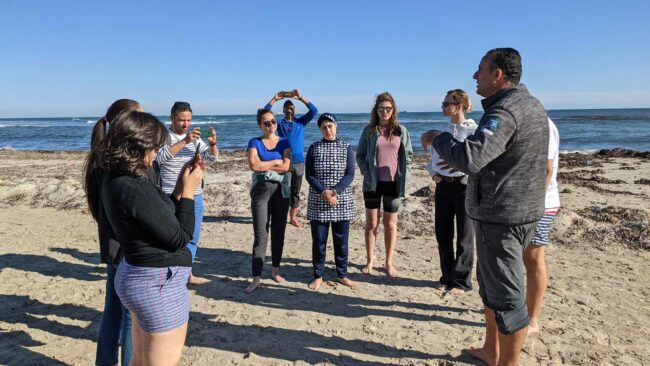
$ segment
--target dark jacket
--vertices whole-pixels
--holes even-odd
[[[518,85],[501,91],[481,101],[485,112],[475,133],[466,138],[464,142],[457,142],[450,133],[442,133],[433,139],[433,146],[443,159],[455,168],[469,175],[466,198],[466,209],[469,216],[476,220],[499,224],[516,225],[534,222],[540,219],[544,212],[546,167],[549,135],[547,115],[541,103],[529,93],[525,85]]]
[[[93,170],[96,177],[98,193],[97,212],[98,237],[100,246],[100,257],[101,263],[115,264],[116,266],[121,261],[123,254],[115,235],[113,232],[104,210],[101,198],[101,189],[103,180],[106,173],[100,168]],[[156,184],[159,170],[157,162],[154,162],[154,167],[147,170],[147,177],[152,183]]]
[[[107,173],[103,180],[101,198],[106,216],[116,239],[121,245],[124,257],[129,264],[145,267],[191,266],[191,255],[186,246],[191,239],[194,228],[194,200],[183,198],[178,203],[174,201],[154,184],[145,177],[138,177]]]

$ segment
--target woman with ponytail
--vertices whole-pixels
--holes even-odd
[[[94,126],[91,137],[90,151],[87,156],[85,163],[83,183],[89,210],[98,226],[101,262],[107,264],[107,276],[105,302],[101,322],[96,354],[96,365],[118,365],[118,350],[121,343],[121,365],[128,365],[131,357],[131,320],[129,312],[125,309],[115,291],[114,286],[114,280],[122,255],[120,245],[110,227],[103,209],[100,197],[101,189],[101,182],[105,172],[99,159],[111,121],[123,111],[128,110],[144,111],[142,107],[138,102],[128,99],[119,99],[110,105],[105,115],[98,120]]]

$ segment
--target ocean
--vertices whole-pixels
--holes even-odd
[[[556,123],[560,133],[560,149],[565,152],[572,151],[589,152],[602,149],[621,148],[643,151],[650,151],[650,109],[587,109],[583,110],[548,110],[549,117]],[[66,118],[0,118],[0,149],[31,150],[88,150],[92,128],[99,117],[68,117]],[[203,127],[213,126],[217,131],[219,148],[227,150],[245,149],[249,139],[261,134],[253,115],[194,115],[192,126]],[[409,131],[412,137],[414,151],[421,153],[419,137],[426,130],[443,128],[449,120],[439,112],[399,112],[399,120]],[[362,129],[369,121],[369,113],[338,113],[338,137],[356,145]],[[305,145],[322,138],[314,120],[306,127],[305,138]],[[472,112],[469,116],[478,122],[483,112]],[[166,125],[170,125],[169,116],[159,117]]]

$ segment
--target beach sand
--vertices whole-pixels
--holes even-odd
[[[354,290],[334,282],[333,251],[330,243],[325,281],[318,292],[306,288],[311,278],[311,240],[308,226],[299,230],[288,225],[282,270],[289,281],[279,285],[264,277],[261,288],[249,296],[242,292],[249,278],[252,234],[248,194],[250,175],[242,152],[225,154],[206,174],[206,209],[195,274],[211,279],[210,284],[191,288],[191,315],[182,365],[290,365],[313,364],[359,365],[470,365],[476,362],[461,353],[462,348],[483,344],[482,305],[474,278],[475,290],[462,296],[445,295],[432,289],[440,274],[433,224],[432,183],[426,172],[424,156],[414,162],[413,179],[401,207],[395,263],[400,278],[390,280],[378,268],[371,277],[359,272],[365,261],[361,185],[359,173],[353,185],[358,214],[350,234],[350,277],[358,284]],[[563,155],[559,178],[563,206],[554,225],[546,259],[550,278],[541,318],[542,334],[527,339],[521,357],[521,365],[650,365],[650,265],[650,156],[608,155]],[[99,261],[96,226],[86,210],[81,184],[82,152],[40,152],[0,150],[0,365],[93,365],[105,289],[105,268]],[[384,261],[383,238],[380,232],[375,262],[380,266]],[[270,272],[270,261],[265,267],[266,277]],[[303,195],[309,190],[303,182]]]

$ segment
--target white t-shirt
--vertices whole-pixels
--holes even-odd
[[[172,145],[185,138],[187,134],[176,134],[169,129],[169,138],[167,144],[160,149],[156,159],[160,166],[160,171],[159,184],[164,193],[170,194],[173,192],[179,175],[183,165],[194,158],[197,148],[203,160],[208,164],[215,162],[217,157],[210,154],[209,145],[199,138],[186,145],[174,155],[171,154],[170,149]],[[203,190],[200,184],[195,191],[195,195],[201,194]]]
[[[463,123],[459,124],[449,123],[447,127],[447,132],[450,132],[457,141],[461,142],[465,140],[465,138],[473,134],[478,126],[473,119],[466,119]],[[433,147],[430,145],[426,148],[431,155],[431,159],[427,165],[427,169],[431,177],[437,174],[452,177],[458,177],[466,174],[460,171],[452,172],[448,170],[443,170],[438,167],[437,164],[443,161]]]
[[[553,208],[560,207],[559,191],[557,181],[557,173],[559,165],[559,149],[560,141],[559,132],[557,128],[550,118],[548,119],[549,125],[549,139],[548,160],[553,160],[553,171],[550,183],[546,193],[545,204],[545,208]]]

